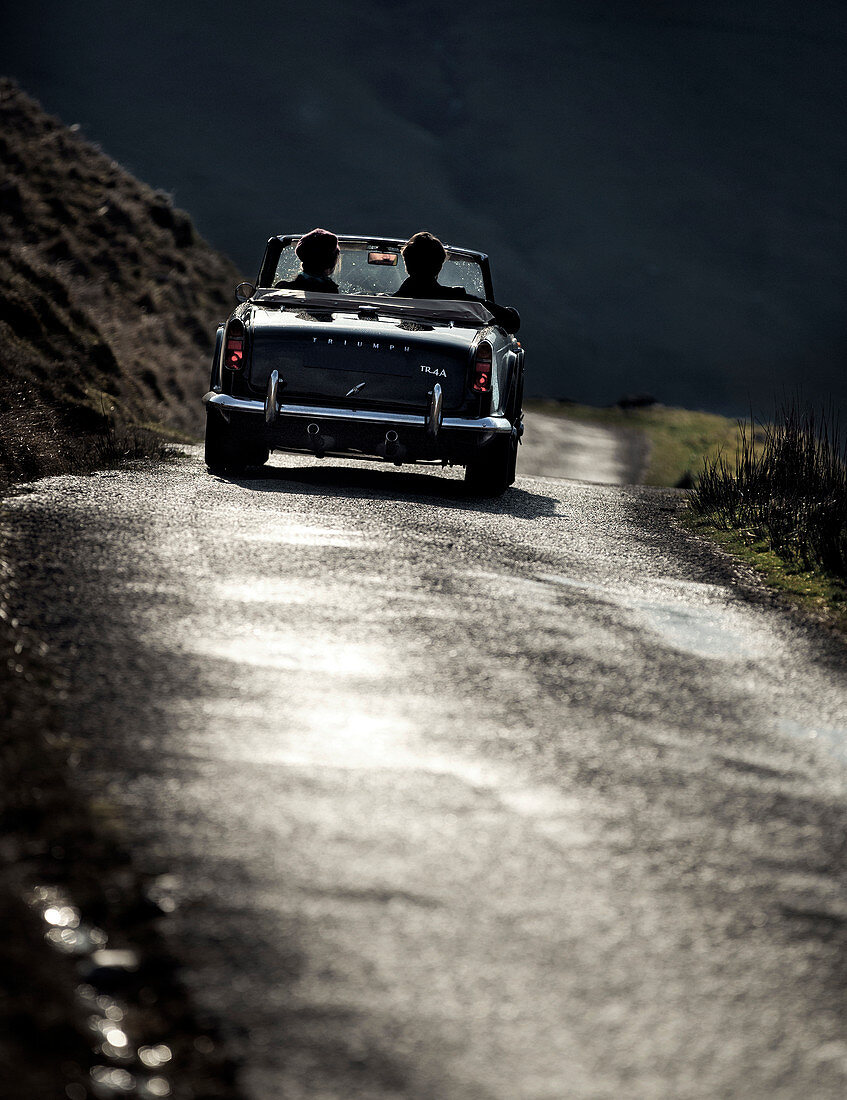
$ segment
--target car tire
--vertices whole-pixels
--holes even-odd
[[[465,482],[470,492],[476,495],[493,497],[501,495],[515,482],[518,447],[523,430],[522,400],[523,396],[523,353],[513,376],[511,390],[507,399],[505,412],[512,425],[512,431],[508,436],[500,435],[481,450],[479,455],[466,465]]]
[[[518,442],[518,434],[514,429],[511,433],[500,435],[480,450],[480,454],[466,464],[465,483],[468,490],[474,495],[489,497],[501,496],[515,480]]]
[[[238,438],[231,425],[226,422],[218,410],[207,406],[204,456],[207,467],[213,472],[238,473],[251,466],[262,466],[267,462],[269,455],[269,448],[262,443],[246,442]]]

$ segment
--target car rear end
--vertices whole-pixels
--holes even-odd
[[[259,432],[270,449],[329,455],[357,455],[412,462],[463,463],[497,433],[512,430],[499,408],[500,375],[495,366],[501,333],[494,326],[418,320],[407,316],[386,316],[387,307],[331,309],[311,301],[301,309],[252,303],[234,316],[221,336],[219,393],[207,395],[207,402],[229,417],[234,430],[249,434]]]

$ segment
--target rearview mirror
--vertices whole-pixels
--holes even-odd
[[[252,283],[246,281],[239,283],[235,290],[236,299],[240,302],[245,302],[251,298],[254,294],[256,289]]]

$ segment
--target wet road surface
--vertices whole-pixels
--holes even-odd
[[[523,477],[501,502],[469,500],[451,475],[283,459],[252,480],[210,477],[196,451],[172,466],[41,482],[5,507],[4,532],[21,619],[45,639],[68,676],[66,727],[80,743],[78,782],[118,812],[167,915],[162,926],[201,1010],[218,1019],[243,1067],[242,1087],[250,1098],[465,1098],[843,1097],[846,1087],[844,852],[847,691],[844,648],[740,589],[729,565],[674,526],[674,493]]]

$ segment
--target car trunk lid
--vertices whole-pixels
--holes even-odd
[[[441,385],[445,410],[459,409],[465,399],[470,346],[474,331],[418,326],[415,332],[396,324],[373,325],[350,318],[346,324],[336,322],[293,324],[291,319],[256,310],[253,320],[249,380],[254,389],[263,392],[272,370],[277,370],[285,385],[281,395],[283,402],[318,401],[350,407],[381,407],[425,411],[435,382]]]

